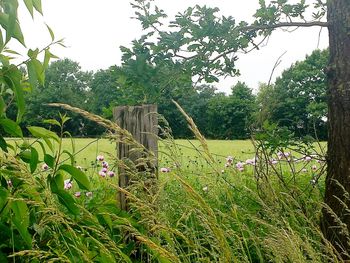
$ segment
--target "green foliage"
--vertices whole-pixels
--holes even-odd
[[[81,73],[78,65],[66,60],[50,64],[48,72],[44,73],[51,54],[48,50],[28,50],[28,60],[22,63],[27,66],[27,74],[23,74],[18,65],[10,65],[10,59],[4,55],[8,50],[2,47],[0,118],[2,132],[0,138],[1,151],[0,166],[0,262],[16,261],[33,262],[39,261],[78,262],[132,262],[140,260],[150,262],[231,262],[286,261],[295,262],[312,261],[316,262],[337,261],[338,257],[319,231],[316,211],[321,206],[319,190],[313,185],[303,192],[294,179],[282,184],[273,177],[286,171],[283,164],[278,172],[270,163],[266,153],[256,156],[259,164],[248,172],[240,173],[232,165],[233,159],[225,166],[219,164],[211,155],[206,142],[191,119],[186,115],[190,125],[201,144],[201,149],[195,148],[209,169],[185,170],[176,147],[171,139],[166,142],[169,157],[174,167],[154,188],[154,175],[148,169],[140,171],[128,160],[113,159],[113,165],[126,169],[133,183],[125,189],[119,189],[114,178],[104,178],[96,176],[100,164],[92,160],[91,170],[75,167],[75,147],[70,151],[63,146],[63,136],[69,136],[65,129],[70,119],[61,113],[59,121],[50,117],[46,122],[53,129],[48,129],[34,123],[26,129],[35,137],[31,142],[24,139],[20,123],[24,115],[26,103],[24,93],[33,89],[33,94],[45,96],[47,92],[51,100],[59,92],[65,100],[72,95],[76,103],[89,104],[91,97],[86,96],[92,75]],[[137,15],[144,28],[153,30],[139,41],[135,41],[131,50],[124,49],[124,65],[118,69],[118,85],[124,92],[123,102],[138,103],[170,99],[174,97],[200,99],[201,104],[187,106],[199,117],[208,105],[214,104],[213,111],[228,100],[235,110],[221,115],[229,121],[238,120],[244,133],[254,110],[254,97],[245,83],[239,83],[233,87],[231,96],[216,95],[212,86],[192,87],[192,74],[208,82],[216,81],[218,76],[237,73],[228,54],[248,47],[256,33],[241,29],[247,24],[236,26],[232,18],[216,18],[217,9],[198,6],[177,17],[172,26],[180,31],[160,32],[155,29],[165,15],[157,7],[150,13],[151,3],[141,0],[136,0],[134,7],[140,11]],[[0,16],[1,33],[6,33],[6,43],[13,38],[24,44],[17,17],[18,0],[8,0],[0,2],[3,12]],[[303,1],[300,5],[287,5],[285,1],[273,1],[267,8],[261,0],[262,5],[266,10],[257,16],[267,20],[298,16],[304,9]],[[272,147],[285,147],[278,142],[289,143],[290,132],[282,129],[274,134],[277,126],[265,124],[266,132],[261,134],[263,142],[271,142]],[[128,198],[130,209],[127,213],[118,209],[115,201],[116,189],[124,191]],[[112,134],[108,137],[113,143],[128,142],[133,145],[134,139],[119,128],[123,135]],[[42,13],[41,0],[23,0],[32,17],[34,9]],[[179,52],[181,47],[187,47],[189,51],[198,53],[192,58],[184,58]],[[145,40],[156,32],[160,34],[159,43],[144,44]],[[154,156],[143,151],[141,163],[153,163]],[[2,134],[21,137],[12,144]],[[37,58],[40,52],[45,52],[44,62],[40,62]],[[321,106],[312,104],[308,110],[317,111]],[[53,31],[48,27],[50,36],[54,39]],[[127,96],[135,90],[135,97]],[[217,58],[211,58],[215,53],[220,53]],[[221,38],[233,34],[231,39]],[[215,43],[209,40],[214,35]],[[219,103],[211,102],[218,98]]]
[[[213,98],[208,105],[207,115],[208,113],[208,125],[212,137],[223,139],[237,139],[248,138],[250,134],[250,126],[253,114],[255,111],[255,98],[252,93],[252,90],[244,83],[239,82],[234,86],[232,88],[232,93],[230,96],[220,95]]]
[[[65,103],[85,109],[91,109],[93,97],[91,95],[90,86],[93,76],[91,72],[85,72],[81,70],[79,64],[68,59],[54,61],[48,67],[45,74],[45,84],[37,86],[34,90],[26,96],[26,104],[27,108],[25,118],[23,122],[23,126],[42,126],[44,120],[53,118],[53,117],[58,115],[59,111],[56,109],[46,106],[47,103],[58,102]],[[77,115],[73,115],[71,120],[66,123],[65,129],[70,132],[71,135],[93,135],[102,133],[96,126]],[[46,123],[46,127],[50,128],[50,123]]]
[[[326,76],[324,71],[328,62],[328,51],[315,50],[311,55],[306,57],[304,61],[297,62],[288,69],[284,71],[280,77],[276,80],[275,84],[269,87],[262,86],[257,97],[260,109],[260,113],[257,118],[261,121],[267,120],[278,123],[281,126],[286,126],[298,136],[304,136],[307,134],[314,136],[315,132],[320,139],[325,139],[327,135],[326,125],[327,109],[326,98],[327,100],[327,91]]]

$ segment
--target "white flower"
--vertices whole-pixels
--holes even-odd
[[[227,163],[232,163],[233,161],[233,157],[231,156],[227,156],[226,159]]]
[[[72,187],[72,183],[70,179],[66,179],[68,180],[64,180],[64,189],[67,190],[71,189]]]
[[[45,163],[44,163],[41,168],[42,168],[43,171],[45,171],[49,169],[49,166]]]
[[[170,171],[170,169],[165,167],[161,167],[163,168],[160,168],[160,172],[165,173],[171,172]]]
[[[98,155],[96,158],[97,161],[104,161],[104,156],[102,155]]]

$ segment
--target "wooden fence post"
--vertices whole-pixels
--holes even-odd
[[[157,162],[158,144],[157,134],[158,128],[157,105],[144,105],[140,106],[121,106],[114,108],[113,113],[114,119],[120,127],[130,132],[134,139],[141,144],[147,149],[151,151],[155,154],[155,158],[152,164],[154,176],[156,176],[158,164]],[[143,154],[137,151],[132,151],[135,146],[120,142],[117,146],[117,155],[120,160],[129,160],[137,165],[137,161],[141,156]],[[125,170],[120,167],[118,172],[119,180],[119,187],[126,188],[130,183],[130,179]],[[127,199],[124,193],[118,192],[118,198],[119,204],[121,209],[127,211],[128,209]],[[143,171],[146,167],[140,166],[137,170]]]

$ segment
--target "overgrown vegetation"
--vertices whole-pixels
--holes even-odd
[[[323,205],[325,162],[324,147],[308,137],[300,142],[289,129],[265,121],[253,138],[256,153],[247,160],[243,160],[238,156],[227,156],[224,164],[212,155],[204,137],[191,118],[178,103],[173,102],[201,146],[193,148],[198,152],[198,158],[191,168],[183,165],[183,157],[166,123],[159,128],[169,166],[160,168],[160,180],[148,181],[155,170],[146,168],[140,171],[136,168],[139,163],[153,163],[156,156],[134,140],[130,133],[111,121],[78,108],[63,104],[50,104],[75,113],[107,129],[107,137],[111,142],[128,144],[143,153],[136,163],[110,156],[97,155],[89,167],[81,167],[75,161],[77,152],[72,139],[72,151],[64,149],[62,139],[71,135],[64,128],[69,125],[69,118],[61,113],[58,119],[50,118],[43,122],[55,128],[51,130],[38,126],[21,127],[26,105],[23,92],[44,84],[45,76],[44,72],[52,55],[49,50],[50,45],[59,44],[51,30],[52,43],[42,50],[29,50],[26,64],[26,74],[21,71],[18,65],[13,65],[6,53],[15,53],[4,46],[13,38],[25,45],[17,17],[17,1],[7,0],[0,3],[3,18],[1,25],[7,39],[1,43],[1,69],[0,126],[6,134],[20,139],[12,145],[4,136],[0,135],[1,158],[0,163],[0,262],[223,262],[341,262],[348,251],[335,250],[330,241],[324,238],[319,225],[322,208],[332,215],[348,239],[347,228],[329,206]],[[239,82],[228,99],[228,105],[233,101],[240,111],[253,111],[252,92],[243,84]],[[154,57],[160,60],[169,58],[168,64],[145,65],[152,70],[163,70],[160,75],[149,74],[159,81],[170,72],[188,77],[172,59],[160,52]],[[280,9],[286,1],[275,1],[281,12],[270,19],[274,19],[282,14],[293,17],[306,8],[303,4],[287,5],[288,9]],[[134,182],[122,190],[116,182],[116,171],[122,167]],[[194,62],[203,61],[203,56],[184,64],[187,69],[195,70],[204,79],[209,82],[216,77],[209,72],[201,73]],[[141,91],[139,99],[148,101],[149,94],[141,94],[148,89],[137,86],[141,80],[124,78],[126,87]],[[195,16],[213,20],[215,11],[197,7],[186,11],[188,17],[196,10]],[[127,195],[130,209],[126,212],[119,209],[115,199],[118,191]],[[231,60],[211,64],[213,72],[226,64],[226,73],[236,73]],[[26,8],[33,15],[34,10],[41,12],[41,0],[25,1]],[[274,5],[267,7],[262,4],[257,25],[270,20],[264,11],[273,9]],[[248,38],[242,38],[238,48],[246,48],[253,39],[254,33]],[[144,28],[154,25],[163,13],[156,9],[155,22],[150,24],[143,21]],[[177,23],[192,29],[196,21],[185,24],[179,15]],[[36,139],[29,141],[23,136],[24,128]],[[168,44],[175,40],[170,35],[162,35]],[[241,113],[236,118],[242,117],[240,124],[250,118]],[[242,126],[237,130],[245,136],[248,131]],[[349,195],[344,194],[342,202],[349,203]],[[42,63],[37,57],[44,54]],[[128,63],[133,66],[132,55]],[[202,46],[194,46],[201,52]],[[221,96],[220,100],[225,101],[227,97]],[[140,47],[136,41],[134,49]],[[232,19],[223,22],[234,23]],[[70,82],[65,78],[64,85]],[[135,5],[139,9],[145,6]],[[10,116],[16,116],[14,121]]]

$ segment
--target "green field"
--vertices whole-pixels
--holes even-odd
[[[95,160],[97,155],[101,154],[107,156],[109,155],[116,156],[116,144],[107,139],[91,138],[77,138],[71,139],[65,138],[63,141],[63,146],[62,148],[74,154],[76,158],[76,164],[83,166],[87,165]],[[254,154],[254,149],[250,140],[207,140],[210,152],[216,159],[224,161],[227,156],[233,156],[238,160],[243,161],[248,158],[253,158]],[[180,161],[185,163],[201,156],[202,152],[199,141],[197,140],[176,140],[174,141],[161,141],[159,144],[159,155],[160,165],[164,164],[165,165],[168,159],[168,153],[166,145],[175,144],[178,146],[178,152],[179,156],[182,160]],[[13,146],[16,142],[21,143],[21,140],[15,139],[10,139],[9,141]],[[41,147],[37,143],[35,146],[41,156],[42,154]],[[32,143],[33,139],[28,139],[28,143]]]

